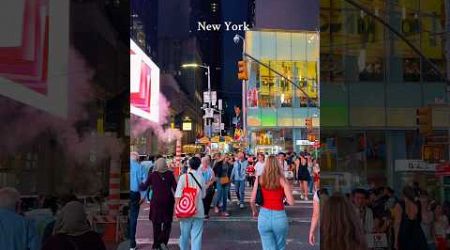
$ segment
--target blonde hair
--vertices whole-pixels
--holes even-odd
[[[279,164],[275,156],[271,155],[265,161],[264,171],[262,175],[261,176],[261,181],[260,179],[261,186],[267,189],[276,189],[281,187],[280,178],[283,178]]]
[[[364,250],[368,249],[362,225],[356,214],[353,205],[341,194],[335,193],[324,202],[322,202],[323,206],[322,211],[320,227],[321,243],[321,249],[328,250],[346,250],[350,249],[355,250]]]

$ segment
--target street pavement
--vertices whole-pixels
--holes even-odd
[[[229,207],[230,218],[222,217],[215,214],[212,208],[210,212],[210,220],[205,220],[202,244],[203,250],[221,250],[258,249],[262,249],[259,234],[257,228],[257,219],[251,217],[251,211],[248,204],[250,197],[250,187],[246,187],[246,199],[245,197],[246,207],[240,210],[236,202],[236,197],[233,187],[231,192],[232,203]],[[301,201],[299,195],[294,195],[296,201],[295,205],[286,207],[287,212],[289,219],[289,234],[288,236],[286,250],[313,249],[319,249],[319,246],[310,246],[308,242],[308,236],[310,225],[312,210],[312,201]],[[153,236],[152,229],[152,225],[148,218],[149,206],[146,204],[141,207],[138,223],[136,236],[139,250],[150,250],[152,245],[152,240]],[[171,236],[169,243],[169,249],[179,249],[178,244],[180,233],[179,222],[173,221]],[[294,187],[294,193],[299,192],[298,187]]]

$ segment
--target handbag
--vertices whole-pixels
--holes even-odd
[[[294,174],[293,171],[289,171],[291,170],[287,171],[284,172],[286,180],[287,179],[293,179],[294,178]]]
[[[224,176],[219,178],[220,184],[225,185],[230,183],[231,181],[229,177],[228,176],[228,168],[227,166],[225,173],[227,174]]]
[[[147,190],[146,191],[146,197],[147,201],[151,201],[153,193],[152,187],[149,186]]]
[[[257,204],[260,206],[264,205],[263,204],[263,196],[261,186],[259,182],[259,180],[256,181],[257,185],[256,183],[257,187],[257,190],[255,202]]]
[[[223,185],[229,184],[230,182],[230,178],[227,176],[223,176],[225,177],[220,177],[220,183]]]
[[[175,210],[175,214],[177,218],[189,218],[194,216],[197,212],[196,203],[197,189],[189,186],[188,174],[185,174],[186,182],[186,186],[183,188],[181,197],[176,205]]]

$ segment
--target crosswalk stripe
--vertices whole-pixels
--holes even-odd
[[[211,217],[207,220],[204,222],[257,222],[257,218],[254,218],[250,216],[243,216],[235,217],[229,216],[231,217]],[[310,223],[311,219],[308,217],[303,217],[297,218],[293,217],[289,217],[288,220],[289,222],[306,223]],[[149,221],[149,219],[147,218],[138,218],[138,221]]]
[[[136,243],[139,245],[146,245],[153,244],[153,240],[149,238],[136,238]],[[256,244],[261,243],[261,240],[233,240],[233,242],[235,242],[239,244]],[[291,244],[304,245],[308,243],[304,242],[303,242],[297,239],[286,239],[286,241],[287,245]],[[178,245],[179,243],[179,238],[169,238],[168,245]]]

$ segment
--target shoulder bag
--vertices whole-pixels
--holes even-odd
[[[176,205],[175,210],[175,214],[177,218],[188,218],[192,217],[197,213],[196,202],[196,197],[198,192],[196,188],[192,187],[189,186],[188,174],[185,174],[185,176],[186,186],[183,188],[181,197]]]
[[[263,196],[261,186],[259,182],[259,178],[258,177],[256,183],[257,187],[257,190],[255,203],[261,206],[263,205]]]
[[[228,174],[228,167],[227,165],[226,170],[224,169],[224,165],[222,165],[222,176],[224,171],[225,171],[225,175],[225,176],[220,177],[220,182],[222,185],[226,185],[230,183],[231,182],[229,177]]]

